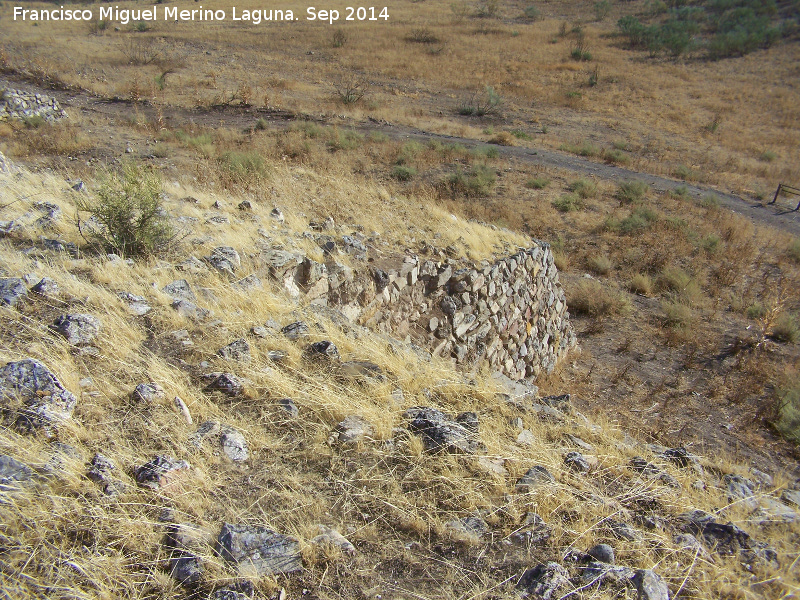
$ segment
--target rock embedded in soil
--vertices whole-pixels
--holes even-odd
[[[473,421],[472,417],[464,418],[465,412],[454,419],[435,409],[427,407],[416,407],[407,410],[404,414],[405,418],[410,420],[409,427],[411,431],[420,435],[427,450],[435,452],[439,451],[457,453],[473,454],[479,449],[479,443],[477,437],[477,416]]]
[[[101,327],[101,321],[92,315],[84,314],[66,314],[57,318],[53,325],[53,329],[62,335],[71,344],[75,346],[83,346],[91,344],[98,337]]]
[[[26,359],[7,363],[0,371],[0,400],[3,404],[20,400],[24,404],[17,419],[17,425],[26,431],[41,430],[47,435],[52,434],[60,423],[70,419],[77,403],[77,397],[66,389],[54,374],[42,363],[35,359]]]
[[[253,571],[260,576],[266,576],[297,571],[302,569],[302,561],[299,542],[293,538],[281,534],[264,526],[224,523],[218,538],[218,551],[226,561],[237,565],[240,573],[244,575]]]
[[[522,597],[545,600],[555,600],[563,596],[562,591],[571,587],[569,574],[563,566],[554,562],[540,564],[524,572],[516,586]]]
[[[24,280],[17,278],[2,278],[0,281],[0,305],[14,306],[27,297],[28,291]]]
[[[183,460],[177,460],[169,456],[157,455],[150,461],[136,468],[134,472],[135,479],[139,485],[153,489],[157,489],[166,487],[174,481],[178,472],[190,469],[189,463]]]

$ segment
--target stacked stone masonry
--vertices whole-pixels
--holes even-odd
[[[336,307],[352,321],[426,347],[436,356],[451,357],[463,367],[473,367],[484,361],[513,380],[534,378],[543,372],[552,372],[557,362],[576,346],[576,338],[570,322],[565,297],[549,245],[540,244],[492,263],[438,262],[407,255],[392,265],[372,266],[364,270],[351,268],[332,260],[322,263],[280,250],[267,251],[262,256],[270,273],[294,296],[304,295],[308,302]]]
[[[14,89],[0,89],[0,121],[11,119],[23,120],[33,117],[40,117],[49,123],[67,117],[66,112],[62,109],[57,100],[46,95]]]

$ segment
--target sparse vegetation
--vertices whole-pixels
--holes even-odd
[[[569,194],[564,194],[557,199],[553,200],[552,204],[554,208],[561,212],[569,212],[581,210],[584,206],[583,198],[576,194],[571,193]]]
[[[571,309],[577,314],[595,317],[613,316],[623,314],[630,310],[630,302],[623,293],[615,290],[594,279],[587,279],[577,284],[568,299]]]
[[[550,184],[550,179],[545,177],[539,176],[527,180],[525,186],[530,189],[535,189],[540,190],[545,188]],[[800,256],[800,244],[798,244],[799,252],[798,256]]]
[[[78,226],[85,239],[106,251],[129,257],[140,257],[164,252],[174,237],[168,216],[161,203],[162,180],[157,173],[132,163],[126,163],[120,173],[107,172],[96,192],[96,198],[79,198],[76,203],[79,213],[88,213],[89,219],[79,217]]]
[[[490,86],[486,86],[482,92],[474,92],[470,95],[462,100],[458,107],[458,114],[466,116],[475,116],[479,117],[488,116],[498,113],[502,105],[502,97]]]
[[[646,195],[649,190],[649,186],[645,182],[638,180],[632,180],[628,181],[625,181],[620,184],[616,193],[616,197],[622,202],[627,203],[632,203],[636,204],[641,202],[645,199]]]

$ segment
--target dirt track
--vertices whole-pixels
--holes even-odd
[[[615,182],[633,179],[643,180],[657,191],[667,191],[683,185],[694,198],[713,192],[725,207],[750,219],[757,224],[769,225],[800,237],[800,212],[795,212],[787,201],[780,201],[775,205],[748,199],[716,189],[657,176],[550,150],[524,147],[496,146],[501,156],[529,164],[563,169]],[[223,126],[244,129],[252,128],[257,120],[261,119],[275,129],[285,128],[288,121],[321,119],[278,109],[261,109],[226,106],[205,109],[161,106],[161,115],[166,122],[176,127],[184,126],[189,123],[213,128]],[[22,87],[55,96],[68,112],[78,111],[85,117],[104,117],[110,120],[126,119],[131,115],[132,103],[128,101],[99,98],[81,90],[67,90],[44,87],[15,74],[0,74],[0,87]],[[471,147],[486,144],[477,140],[437,134],[385,122],[351,122],[344,125],[363,133],[379,131],[391,138],[423,141],[438,140]],[[157,108],[144,102],[135,108],[148,119],[156,120]]]

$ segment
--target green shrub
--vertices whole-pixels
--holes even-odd
[[[561,212],[570,212],[582,209],[584,205],[582,198],[575,194],[566,194],[551,202],[552,206]]]
[[[772,329],[771,336],[778,341],[788,343],[796,343],[800,337],[800,328],[795,317],[789,313],[784,313],[779,316]]]
[[[693,181],[698,179],[696,172],[690,168],[684,165],[679,165],[674,168],[672,174],[677,178],[686,181]]]
[[[669,192],[670,196],[683,200],[689,200],[690,196],[688,189],[686,186],[681,185],[674,188]]]
[[[593,157],[602,154],[600,149],[589,141],[585,141],[578,145],[566,144],[559,147],[560,150],[586,157]]]
[[[626,154],[620,150],[616,149],[603,150],[603,157],[606,162],[613,164],[620,164],[624,165],[630,163],[630,157]]]
[[[451,174],[447,180],[447,184],[452,193],[464,195],[468,197],[483,196],[488,195],[495,184],[496,180],[496,176],[494,170],[484,165],[478,165],[466,173],[461,171]]]
[[[759,302],[755,302],[747,307],[746,314],[748,318],[756,320],[764,318],[767,314],[767,309]]]
[[[608,15],[611,9],[611,5],[609,0],[601,0],[594,3],[593,7],[595,15],[596,21],[603,21]]]
[[[777,418],[775,422],[776,429],[787,439],[797,444],[800,444],[800,382],[795,380],[780,389],[777,393]]]
[[[582,178],[573,182],[569,186],[569,190],[577,194],[580,198],[585,199],[596,196],[598,191],[597,185],[593,181],[583,178]]]
[[[476,116],[480,117],[497,113],[500,109],[503,102],[501,96],[490,86],[486,86],[482,92],[475,92],[470,96],[462,100],[458,108],[458,114],[468,116]]]
[[[133,30],[136,32],[145,32],[149,30],[149,26],[147,22],[145,21],[138,21],[140,22],[136,22],[133,26]]]
[[[712,194],[707,194],[702,197],[700,201],[700,205],[705,208],[712,209],[717,209],[720,205],[720,200],[716,195]]]
[[[701,246],[707,253],[712,254],[716,253],[721,247],[721,238],[717,235],[712,233],[705,236],[701,241]]]
[[[269,123],[266,119],[262,118],[259,118],[256,123],[255,127],[254,127],[256,131],[260,131],[267,130],[269,127]]]
[[[145,256],[159,253],[167,249],[174,237],[168,214],[163,208],[161,199],[162,181],[157,172],[132,163],[125,163],[120,173],[108,172],[101,179],[96,199],[79,198],[75,203],[79,213],[89,213],[97,225],[79,219],[78,224],[81,234],[89,241],[97,245],[107,252],[112,252],[127,257]]]
[[[664,324],[670,327],[678,329],[684,329],[689,327],[695,319],[694,311],[688,306],[681,303],[670,301],[666,301],[661,304]]]
[[[800,238],[795,238],[791,243],[787,249],[787,253],[790,259],[796,263],[800,263]]]
[[[481,158],[495,159],[499,157],[499,151],[497,147],[491,146],[480,146],[473,149],[471,153],[474,157]]]
[[[640,206],[635,209],[630,215],[618,223],[618,230],[622,233],[627,234],[631,234],[647,228],[658,219],[657,213],[651,208]]]
[[[415,176],[417,172],[415,168],[409,166],[401,165],[396,165],[392,172],[392,177],[399,181],[409,181]]]
[[[328,147],[332,152],[341,151],[354,150],[362,146],[364,141],[364,136],[358,132],[353,130],[342,130],[338,128],[334,128],[330,133],[330,137],[327,143]]]
[[[268,168],[263,157],[257,153],[253,152],[243,152],[229,151],[222,154],[218,160],[218,164],[220,172],[229,182],[239,185],[249,185],[258,181],[267,176],[268,172]]]
[[[622,202],[631,203],[639,203],[644,199],[650,187],[645,182],[638,180],[630,180],[620,183],[615,197]]]
[[[534,5],[528,5],[524,10],[524,17],[529,20],[532,21],[538,20],[540,17],[540,11]]]
[[[550,179],[541,176],[533,178],[526,180],[525,187],[532,189],[544,189],[550,183]]]
[[[776,153],[772,151],[767,150],[763,152],[762,152],[759,157],[760,160],[766,162],[772,162],[777,158],[777,154]]]
[[[522,130],[518,129],[515,129],[510,132],[515,138],[525,140],[531,140],[532,138],[529,134]]]
[[[26,117],[22,119],[22,122],[26,128],[37,129],[47,124],[47,122],[43,116],[37,115],[32,115]]]

